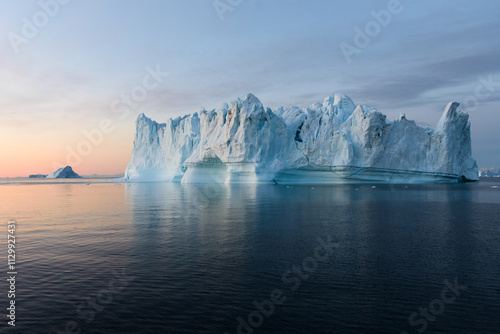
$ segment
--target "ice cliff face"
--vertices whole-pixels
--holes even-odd
[[[197,113],[196,114],[171,119],[166,123],[160,124],[148,118],[142,113],[136,121],[136,134],[134,142],[134,148],[131,159],[126,170],[126,177],[141,180],[173,180],[177,177],[181,177],[185,170],[184,163],[193,153],[199,146],[200,140],[200,120]]]
[[[230,107],[226,104],[219,110],[203,111],[179,118],[160,124],[141,114],[136,121],[137,129],[132,156],[124,176],[129,180],[181,180],[185,182],[264,182],[287,183],[324,183],[343,182],[351,180],[390,182],[429,182],[478,180],[477,162],[471,157],[470,125],[467,113],[458,110],[458,103],[449,103],[435,130],[421,128],[403,116],[393,122],[389,122],[385,115],[370,107],[356,106],[350,98],[342,94],[326,98],[322,104],[316,103],[305,109],[293,107],[274,110],[266,109],[254,95],[250,94],[243,100],[237,99]]]

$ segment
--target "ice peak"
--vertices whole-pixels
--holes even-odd
[[[254,95],[250,93],[249,93],[243,101],[242,102],[239,98],[238,104],[241,108],[242,112],[248,114],[252,114],[255,112],[264,112],[264,108],[262,102]]]
[[[243,104],[252,105],[254,105],[258,107],[263,107],[262,103],[256,96],[251,93],[248,93],[244,101],[243,100]]]
[[[335,118],[334,124],[339,124],[345,122],[352,114],[356,108],[352,100],[346,95],[342,93],[335,93],[334,97],[330,96],[325,99],[323,103],[323,108],[327,110],[327,114],[333,114]]]
[[[144,113],[140,113],[142,114],[139,114],[135,122],[136,122],[137,125],[142,124],[146,124],[151,122],[151,118],[150,120]]]
[[[351,98],[348,96],[342,93],[335,93],[333,106],[334,104],[340,108],[349,110],[350,109],[354,110],[355,108],[355,106]]]
[[[460,104],[457,102],[450,102],[446,107],[436,127],[435,132],[445,132],[449,125],[454,123],[455,124],[459,123],[459,118],[464,117],[468,119],[468,114],[464,112],[457,110]]]
[[[144,113],[140,113],[142,114],[139,114],[136,120],[136,122],[142,121],[145,122],[152,122],[151,118],[147,117]]]

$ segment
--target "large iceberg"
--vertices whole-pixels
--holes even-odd
[[[267,182],[278,184],[360,182],[408,183],[415,182],[454,182],[478,180],[478,170],[476,162],[471,156],[471,144],[469,114],[457,109],[459,104],[455,102],[449,103],[435,129],[421,127],[403,115],[391,122],[373,107],[355,105],[348,96],[338,93],[333,97],[327,97],[322,104],[316,103],[305,109],[294,107],[281,107],[275,110],[265,109],[258,98],[250,93],[244,100],[238,99],[230,105],[225,104],[218,110],[207,110],[169,120],[165,123],[158,123],[141,114],[137,119],[133,153],[125,173],[125,180],[142,181],[179,181],[187,183],[224,182],[226,183]]]

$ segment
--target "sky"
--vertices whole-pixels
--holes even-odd
[[[47,174],[61,166],[70,165],[81,175],[123,173],[130,158],[135,131],[135,119],[141,112],[159,122],[205,108],[210,110],[253,92],[267,108],[293,105],[305,107],[339,91],[349,95],[356,104],[373,106],[393,120],[401,113],[421,124],[435,126],[448,102],[456,101],[470,114],[473,155],[480,168],[500,167],[500,33],[500,1],[454,1],[392,0],[388,1],[268,0],[107,0],[103,1],[63,0],[18,1],[0,0],[0,177],[15,177],[38,173]]]

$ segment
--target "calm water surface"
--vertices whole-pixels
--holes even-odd
[[[335,333],[474,333],[500,333],[500,192],[498,179],[487,179],[478,183],[453,185],[376,185],[288,186],[266,185],[186,185],[166,183],[119,184],[91,183],[4,182],[0,187],[0,216],[6,237],[8,219],[17,222],[16,328],[7,326],[6,240],[0,255],[2,264],[0,305],[1,333]]]

